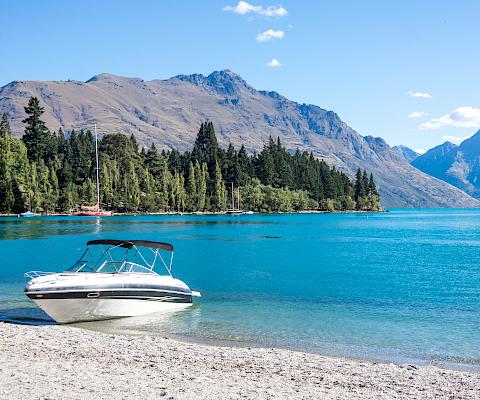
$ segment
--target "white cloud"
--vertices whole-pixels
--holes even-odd
[[[428,93],[424,92],[417,92],[409,91],[407,94],[411,97],[416,98],[432,99],[432,95]]]
[[[270,41],[276,39],[282,39],[284,36],[284,32],[280,30],[274,31],[276,30],[269,29],[268,30],[261,33],[256,36],[256,40],[260,42]]]
[[[432,119],[419,125],[419,129],[426,130],[431,130],[440,129],[446,127],[473,128],[480,128],[480,108],[476,108],[471,106],[462,106],[464,107],[459,107],[449,113],[438,118]]]
[[[419,154],[423,154],[427,151],[425,149],[421,148],[418,148],[414,149],[415,152]]]
[[[228,12],[232,12],[236,14],[242,15],[246,15],[252,13],[265,17],[270,18],[279,18],[287,15],[288,13],[284,7],[280,6],[269,6],[265,8],[261,6],[255,6],[245,1],[239,1],[236,6],[232,6],[228,5],[223,8],[223,11]]]
[[[273,59],[269,62],[265,64],[268,67],[273,67],[271,68],[280,67],[282,64],[275,58],[271,58]]]
[[[451,143],[459,144],[465,140],[471,137],[473,135],[469,135],[461,137],[454,136],[448,135],[444,135],[446,136],[442,136],[442,139],[446,141],[453,142]]]
[[[421,111],[416,111],[411,113],[407,116],[410,118],[420,118],[428,115],[428,113]]]

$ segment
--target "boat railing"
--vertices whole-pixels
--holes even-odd
[[[48,275],[55,274],[55,272],[35,271],[30,271],[25,273],[24,272],[24,277],[31,279],[38,278],[36,277],[44,276]]]

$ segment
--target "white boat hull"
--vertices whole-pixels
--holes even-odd
[[[91,298],[72,298],[68,299],[33,299],[34,302],[47,314],[59,324],[110,319],[143,315],[152,313],[167,312],[182,309],[190,306],[193,303],[181,303],[134,299]]]

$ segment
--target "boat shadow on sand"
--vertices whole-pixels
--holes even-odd
[[[9,308],[7,309],[0,309],[0,323],[7,323],[23,325],[41,326],[48,325],[54,325],[57,323],[48,316],[48,315],[41,310],[37,308]]]

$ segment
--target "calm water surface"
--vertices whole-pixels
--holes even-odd
[[[305,215],[179,216],[112,217],[100,220],[74,217],[0,218],[0,319],[44,322],[47,317],[22,295],[24,283],[23,272],[30,270],[61,271],[75,261],[86,241],[95,238],[145,239],[171,242],[175,245],[174,274],[204,295],[192,308],[166,317],[150,316],[87,324],[82,327],[112,332],[167,334],[203,340],[215,340],[292,348],[317,353],[402,362],[432,362],[442,365],[480,369],[480,210],[394,210],[383,214]]]

